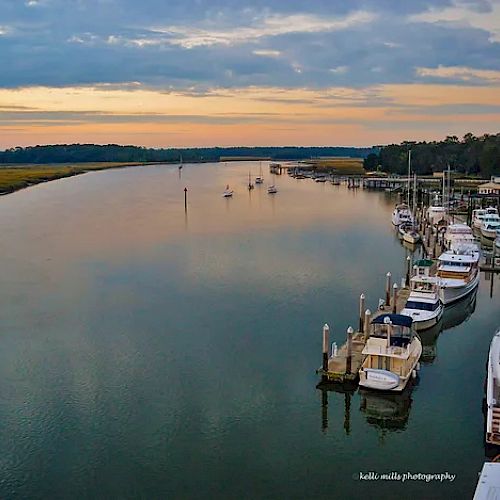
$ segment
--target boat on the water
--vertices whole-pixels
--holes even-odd
[[[233,190],[230,189],[229,185],[227,185],[225,190],[224,191],[222,196],[226,198],[234,196],[233,195]]]
[[[434,276],[416,275],[410,279],[410,294],[404,307],[400,314],[411,317],[416,331],[425,330],[435,326],[441,319],[443,314],[444,308],[439,295],[439,279]]]
[[[487,373],[486,396],[486,434],[485,439],[487,444],[492,445],[500,446],[500,327],[495,333],[491,342],[488,357]]]
[[[248,189],[249,191],[254,189],[254,184],[252,182],[251,178],[251,174],[249,171],[248,182]]]
[[[441,221],[446,219],[446,210],[439,198],[439,194],[436,193],[433,200],[431,205],[427,208],[427,220],[433,225],[437,225]]]
[[[412,245],[414,245],[420,242],[421,238],[419,233],[416,228],[413,224],[405,225],[404,224],[399,226],[402,231],[402,236],[403,240]]]
[[[267,191],[269,195],[270,194],[276,194],[278,191],[277,187],[274,184],[269,186]]]
[[[472,215],[472,224],[474,229],[480,230],[484,219],[488,216],[499,216],[498,209],[494,207],[489,207],[483,208],[473,210]]]
[[[366,356],[359,372],[359,386],[376,390],[401,392],[412,377],[416,377],[416,373],[419,367],[418,363],[422,352],[422,344],[415,331],[411,317],[399,314],[383,314],[373,319],[370,326],[370,334],[361,355]]]
[[[478,266],[480,254],[476,246],[463,245],[459,245],[453,250],[449,250],[442,253],[439,257],[439,261],[437,275],[440,280],[440,297],[444,305],[450,304],[463,298],[473,291],[479,285],[480,275]]]
[[[480,228],[481,234],[483,237],[489,240],[496,240],[497,235],[500,231],[500,218],[498,214],[491,213],[493,214],[485,214],[482,220]]]
[[[413,224],[413,217],[409,207],[407,204],[398,204],[394,209],[392,215],[392,221],[393,225],[397,227],[403,224]]]
[[[264,182],[264,178],[262,174],[262,164],[260,161],[259,170],[259,176],[256,176],[255,179],[255,184],[263,184]]]
[[[468,225],[461,223],[457,223],[455,224],[450,224],[446,229],[444,235],[444,244],[445,248],[449,250],[453,250],[461,245],[465,244],[470,245],[476,245],[472,229]]]

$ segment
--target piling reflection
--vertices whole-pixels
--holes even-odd
[[[476,304],[477,288],[470,295],[450,306],[447,306],[444,311],[442,320],[443,330],[451,329],[459,325],[468,320],[475,310]]]
[[[437,324],[430,328],[419,332],[418,333],[422,343],[422,349],[421,362],[425,364],[432,364],[437,356],[437,340],[439,336],[443,329],[443,322],[441,319]]]
[[[316,387],[321,390],[321,428],[324,434],[328,431],[329,423],[328,407],[329,399],[329,391],[343,395],[344,409],[343,427],[346,435],[351,434],[351,400],[357,388],[357,384],[341,384],[321,383]]]

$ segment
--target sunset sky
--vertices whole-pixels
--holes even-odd
[[[159,147],[250,145],[374,145],[404,140],[437,139],[450,135],[493,133],[500,132],[500,0],[313,0],[308,2],[291,0],[183,0],[0,0],[0,148],[24,145],[81,142],[132,144]]]

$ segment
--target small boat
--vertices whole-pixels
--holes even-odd
[[[425,330],[430,328],[437,324],[441,319],[443,314],[444,308],[439,295],[439,281],[437,277],[417,275],[411,278],[410,283],[410,294],[404,307],[400,314],[411,317],[416,331]]]
[[[422,351],[422,344],[414,329],[412,317],[400,314],[381,314],[372,320],[370,327],[370,335],[361,354],[365,357],[359,373],[359,386],[377,390],[401,392],[406,386],[411,378],[416,376]]]
[[[420,240],[420,235],[413,224],[402,224],[398,227],[398,231],[402,237],[404,241],[410,244],[417,244]]]
[[[481,208],[473,210],[472,217],[472,224],[474,229],[480,230],[483,220],[488,216],[498,216],[498,210],[494,207],[488,207],[484,209]]]
[[[331,180],[332,185],[340,185],[341,183],[340,179],[337,177],[333,177]]]
[[[255,186],[254,185],[251,180],[251,174],[249,171],[248,184],[248,189],[249,191],[254,189]]]
[[[227,185],[225,190],[224,191],[222,196],[226,198],[234,196],[233,195],[233,189],[232,191],[229,187],[229,185]]]
[[[445,221],[447,216],[446,215],[446,210],[440,200],[439,196],[440,195],[436,193],[431,205],[427,210],[427,220],[433,225],[437,225],[441,221]]]
[[[269,186],[267,191],[269,195],[270,194],[276,194],[278,192],[277,188],[274,184]]]
[[[500,231],[500,218],[498,214],[486,214],[483,218],[481,223],[480,230],[483,237],[489,240],[495,240],[497,235]]]
[[[259,176],[256,176],[255,179],[255,184],[263,184],[264,182],[264,178],[262,174],[262,163],[260,162],[259,172]]]
[[[320,176],[315,178],[315,182],[321,183],[325,183],[327,180],[328,179],[324,176]]]
[[[180,157],[180,164],[178,165],[178,169],[181,170],[182,170],[183,166],[183,162],[182,155]]]
[[[456,249],[446,251],[439,256],[439,260],[437,275],[440,279],[440,297],[444,305],[448,305],[463,298],[473,291],[479,285],[480,275],[478,266],[480,254],[477,248],[465,244],[461,245],[456,245]]]
[[[487,408],[486,417],[486,434],[485,439],[487,444],[492,445],[500,446],[500,327],[495,333],[491,342],[488,357],[487,373],[486,396],[486,404]]]

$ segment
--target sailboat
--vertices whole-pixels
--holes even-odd
[[[411,213],[410,222],[403,224],[399,225],[399,230],[401,233],[404,241],[411,244],[417,244],[420,240],[420,235],[416,229],[414,221],[415,221],[416,197],[416,174],[414,175],[413,190],[413,201]],[[408,171],[407,194],[407,206],[410,207],[410,187],[411,159],[411,150],[409,150],[408,155]]]
[[[227,185],[225,190],[224,191],[222,196],[226,198],[234,196],[233,195],[233,190],[230,189],[229,185]]]
[[[264,180],[262,173],[262,162],[260,162],[259,177],[258,175],[255,179],[255,184],[263,184]]]
[[[178,167],[179,170],[182,170],[183,166],[183,162],[182,155],[180,155],[180,163]]]
[[[249,191],[254,189],[254,185],[251,180],[251,174],[249,171],[248,180],[248,189]]]

